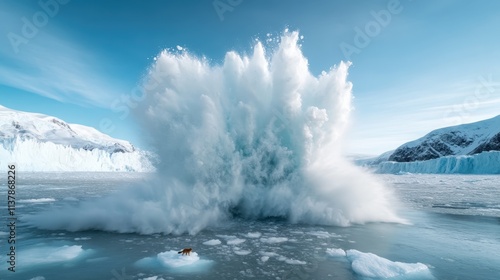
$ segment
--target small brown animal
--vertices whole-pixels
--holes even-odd
[[[178,252],[178,254],[186,255],[190,255],[190,254],[192,250],[192,248],[186,248]]]

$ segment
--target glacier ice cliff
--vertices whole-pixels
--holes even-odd
[[[387,161],[379,163],[375,168],[376,172],[381,173],[390,173],[394,174],[403,173],[435,173],[452,174],[456,173],[465,174],[500,174],[500,151],[490,151],[472,155],[448,156],[424,161],[402,162]]]
[[[112,153],[108,151],[99,149],[94,149],[74,148],[70,146],[52,143],[53,142],[41,142],[31,139],[12,138],[0,144],[0,160],[3,164],[16,163],[17,169],[21,171],[32,172],[78,171],[121,172],[153,172],[155,169],[150,159],[152,155],[145,151],[137,150],[130,152],[116,152]]]

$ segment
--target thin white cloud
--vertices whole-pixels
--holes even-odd
[[[83,104],[101,107],[109,107],[112,101],[121,93],[117,82],[111,80],[111,76],[99,70],[101,62],[98,58],[94,57],[91,51],[82,48],[76,43],[69,40],[55,27],[49,26],[56,23],[50,22],[39,30],[35,37],[29,39],[26,44],[20,44],[16,53],[9,40],[0,45],[0,59],[6,63],[0,63],[0,84],[37,94],[53,99],[64,102]],[[3,12],[2,15],[7,24],[0,28],[1,32],[5,34],[13,33],[22,36],[21,29],[22,24],[20,20],[21,16],[17,17]]]

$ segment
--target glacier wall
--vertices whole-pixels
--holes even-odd
[[[51,143],[52,142],[42,142],[32,139],[9,138],[4,140],[0,146],[0,162],[5,163],[16,163],[19,171],[30,172],[93,171],[108,172],[153,172],[155,169],[150,159],[151,155],[146,152],[137,150],[133,152],[123,153],[110,153],[106,151],[98,149],[89,150],[81,149],[76,149],[69,146]]]
[[[376,173],[388,173],[395,174],[408,172],[409,173],[433,173],[452,174],[456,173],[463,174],[500,174],[500,151],[490,151],[468,156],[451,156],[435,159],[423,161],[407,162],[383,162],[378,165],[376,169]]]

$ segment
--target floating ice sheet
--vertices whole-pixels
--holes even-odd
[[[166,268],[169,269],[179,269],[189,267],[190,271],[203,269],[208,264],[212,262],[209,260],[202,260],[195,251],[188,255],[183,255],[178,253],[178,251],[171,250],[164,252],[159,253],[154,257],[150,257],[144,258],[136,262],[136,266],[151,268],[161,270]]]
[[[421,263],[410,263],[394,262],[371,253],[365,253],[355,250],[348,250],[346,253],[348,259],[351,263],[352,268],[357,274],[368,277],[386,278],[399,276],[411,273],[426,271],[428,271],[428,267]]]
[[[280,243],[288,241],[288,238],[284,237],[271,237],[267,238],[261,238],[260,240],[261,242],[274,244],[275,243]]]
[[[342,249],[334,248],[330,248],[326,249],[326,253],[330,256],[333,257],[344,257],[346,256],[346,252]]]
[[[213,246],[220,245],[221,243],[222,242],[218,239],[213,239],[211,240],[210,240],[203,242],[204,245]]]
[[[82,246],[78,245],[51,246],[43,245],[41,246],[37,246],[33,248],[22,250],[19,252],[19,256],[22,256],[19,261],[21,266],[44,265],[53,263],[68,262],[74,260],[83,255],[86,250],[82,249]]]

